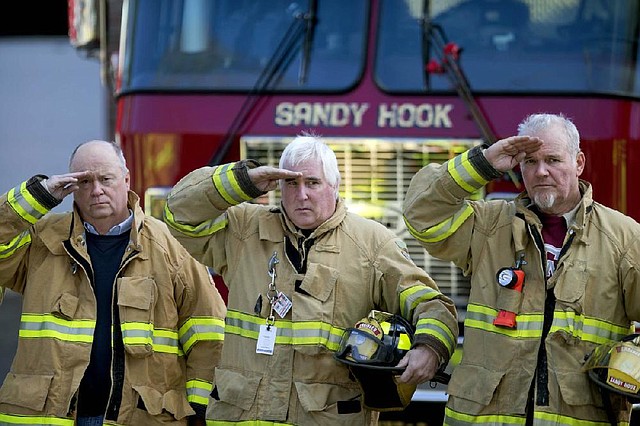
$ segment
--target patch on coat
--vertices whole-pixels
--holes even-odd
[[[395,242],[396,244],[400,250],[402,255],[408,260],[412,262],[414,262],[413,261],[410,256],[407,246],[405,242],[401,240],[396,240]]]

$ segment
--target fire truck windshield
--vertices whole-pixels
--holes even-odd
[[[136,91],[213,91],[342,92],[355,86],[364,73],[368,53],[372,54],[374,79],[381,89],[388,92],[415,93],[452,91],[446,78],[424,73],[424,63],[433,55],[433,47],[423,35],[427,26],[439,26],[448,39],[462,47],[461,63],[474,90],[487,93],[518,92],[588,92],[639,96],[640,78],[638,36],[640,5],[637,1],[575,0],[431,0],[380,0],[380,14],[370,22],[369,0],[317,0],[317,15],[309,17],[314,0],[130,0],[121,77],[121,93]],[[377,36],[368,43],[369,25],[375,26]],[[304,79],[299,78],[303,62],[307,68]],[[305,36],[312,46],[304,49]]]

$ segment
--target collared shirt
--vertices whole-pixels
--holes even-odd
[[[119,235],[123,233],[127,232],[131,229],[133,222],[133,211],[129,210],[130,214],[129,217],[119,224],[112,227],[105,235]],[[86,231],[96,235],[100,235],[94,226],[87,222],[83,222]]]

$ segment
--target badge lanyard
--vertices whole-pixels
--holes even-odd
[[[276,266],[279,262],[276,250],[268,261],[268,274],[270,278],[266,295],[270,305],[270,311],[265,323],[261,325],[256,348],[256,353],[272,355],[275,345],[277,327],[275,325],[275,320],[274,311],[282,318],[284,318],[292,306],[291,300],[283,293],[277,290],[275,280],[277,275],[276,270]],[[256,313],[259,313],[261,309],[261,294],[256,304]]]

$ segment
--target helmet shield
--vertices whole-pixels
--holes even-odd
[[[612,342],[599,346],[594,349],[585,363],[583,370],[588,372],[590,378],[597,384],[607,390],[615,392],[623,395],[633,402],[640,402],[640,335],[630,335],[621,342]]]
[[[375,310],[370,312],[368,316],[357,322],[353,327],[347,328],[343,334],[339,347],[334,355],[337,360],[348,365],[350,372],[360,385],[363,391],[363,406],[376,411],[387,411],[402,410],[409,404],[417,386],[399,382],[398,378],[404,369],[396,367],[400,360],[411,348],[413,337],[413,328],[410,323],[401,316]]]

